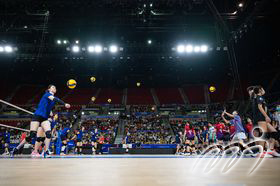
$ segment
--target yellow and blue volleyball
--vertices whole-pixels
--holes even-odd
[[[74,79],[71,79],[67,81],[67,84],[68,88],[73,89],[76,87],[77,83]]]
[[[210,86],[209,89],[210,92],[215,92],[216,90],[216,88],[214,86]]]
[[[96,78],[95,77],[91,77],[90,80],[92,83],[96,81]]]
[[[110,103],[113,101],[110,99],[107,100],[109,104]]]

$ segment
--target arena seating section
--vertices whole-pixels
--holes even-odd
[[[12,86],[8,85],[4,83],[4,88],[0,92],[0,99],[8,100],[6,99],[11,96],[10,102],[17,105],[37,105],[41,97],[44,93],[46,88],[32,85]],[[92,105],[91,98],[97,94],[98,88],[79,88],[71,90],[66,87],[58,87],[56,96],[73,105],[88,105],[90,102]],[[144,88],[141,87],[137,88],[127,88],[127,105],[153,105],[155,104],[152,93],[150,88]],[[178,88],[155,88],[155,95],[158,99],[161,105],[166,104],[185,104]],[[123,89],[104,88],[100,88],[100,91],[94,103],[95,104],[108,104],[107,100],[110,98],[112,100],[111,104],[122,104],[124,93]],[[187,98],[191,104],[205,104],[205,91],[203,85],[194,85],[190,86],[187,86],[182,89]],[[223,102],[228,99],[230,83],[223,83],[215,86],[217,90],[213,93],[209,93],[211,103]],[[244,83],[243,87],[244,89],[248,86]],[[237,94],[233,97],[237,99]]]
[[[158,88],[156,89],[155,89],[157,97],[158,97],[160,104],[184,104],[182,97],[179,92],[178,88]]]
[[[203,104],[205,103],[204,88],[202,85],[198,85],[194,86],[189,86],[184,88],[184,91],[189,100],[190,104]]]
[[[121,89],[116,89],[106,88],[102,88],[97,98],[96,99],[95,104],[103,104],[108,103],[107,101],[109,98],[113,101],[110,103],[115,104],[121,104],[122,102],[123,90]]]
[[[14,104],[20,105],[24,105],[28,103],[27,102],[31,99],[35,97],[33,96],[40,92],[41,88],[36,86],[26,85],[24,85],[22,86],[17,90],[15,95],[12,98],[10,102]]]
[[[130,105],[140,105],[138,104],[146,105],[144,104],[150,105],[155,104],[152,96],[151,91],[149,88],[129,88],[128,91],[127,100],[127,104]]]

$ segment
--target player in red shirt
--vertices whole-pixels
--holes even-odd
[[[21,136],[20,141],[21,143],[26,137],[27,133],[25,132],[23,132]]]
[[[248,137],[249,139],[253,139],[252,131],[254,127],[251,119],[249,118],[247,118],[247,122],[245,126],[246,129],[248,133]]]
[[[188,133],[186,132],[190,130],[190,125],[187,121],[185,127],[185,133]]]

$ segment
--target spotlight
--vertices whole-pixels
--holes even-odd
[[[200,53],[200,47],[199,46],[195,46],[194,48],[194,52],[198,53],[199,51]]]
[[[242,8],[243,7],[243,3],[239,3],[238,6],[238,7]]]
[[[7,53],[11,53],[13,50],[11,46],[5,46],[5,50]]]
[[[177,48],[177,52],[182,53],[184,52],[185,48],[185,46],[183,45],[178,45]]]
[[[200,49],[202,53],[203,52],[207,52],[208,50],[208,46],[204,45],[202,45]]]
[[[88,52],[92,53],[92,52],[96,51],[95,50],[94,46],[88,46]]]
[[[95,48],[95,52],[97,53],[101,53],[103,49],[102,50],[102,46],[98,45],[96,45]]]
[[[147,40],[148,44],[152,44],[152,40],[148,40],[148,42]]]
[[[193,52],[193,46],[191,45],[187,45],[186,48],[186,52],[189,53]]]
[[[154,4],[150,3],[150,7],[153,7],[153,5]]]
[[[76,45],[72,47],[72,51],[75,53],[78,53],[80,51],[80,47]]]
[[[79,44],[79,40],[76,40],[75,43],[78,44]]]
[[[111,45],[109,49],[110,52],[112,53],[116,53],[118,51],[118,47],[115,45]]]
[[[67,44],[67,40],[64,40],[63,43],[66,44]]]
[[[61,40],[57,40],[57,44],[61,44]]]
[[[4,52],[4,47],[0,46],[0,52]]]

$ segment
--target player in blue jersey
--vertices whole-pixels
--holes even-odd
[[[95,154],[97,147],[97,143],[98,129],[96,128],[97,129],[93,129],[91,132],[91,138],[92,150],[93,154]]]
[[[70,127],[67,126],[62,129],[61,132],[60,136],[61,138],[62,144],[61,151],[60,155],[65,155],[65,151],[66,149],[67,143],[69,140],[68,141],[67,136],[70,131],[71,128],[71,124]]]
[[[47,90],[46,92],[41,99],[35,112],[30,125],[30,135],[31,139],[36,137],[36,132],[40,126],[44,129],[46,138],[44,142],[45,142],[45,149],[48,149],[51,139],[51,126],[50,122],[48,118],[52,110],[56,103],[59,103],[63,105],[67,108],[70,108],[70,105],[64,102],[58,98],[53,95],[56,93],[56,87],[53,85],[49,85]],[[46,155],[48,154],[48,151],[45,151]]]
[[[52,110],[56,103],[59,103],[63,105],[67,108],[70,108],[70,104],[64,103],[63,101],[53,95],[56,93],[56,87],[53,85],[49,85],[48,88],[43,96],[40,101],[31,121],[30,126],[30,136],[26,137],[26,139],[21,142],[18,147],[17,147],[13,150],[13,154],[21,148],[26,142],[31,142],[33,138],[34,140],[36,137],[37,131],[40,126],[44,129],[46,137],[45,142],[45,148],[48,149],[49,147],[50,142],[51,138],[51,125],[49,120],[48,122],[48,118]],[[46,152],[45,156],[46,154],[47,156],[47,150]]]
[[[82,141],[83,135],[85,128],[86,127],[82,127],[82,129],[77,132],[76,137],[77,143],[76,148],[76,152],[79,154],[83,153],[82,152],[82,145],[83,147]]]
[[[37,157],[40,156],[39,151],[38,153],[39,148],[44,142],[46,137],[44,129],[41,127],[39,127],[37,131],[37,135],[34,151],[33,150],[32,155]],[[49,120],[51,124],[51,130],[53,135],[53,133],[54,129],[57,123],[57,121],[56,121],[58,117],[57,114],[54,116],[53,115],[51,111],[50,117],[51,116],[53,116],[48,119]],[[47,151],[47,154],[52,154],[52,152],[48,149],[44,149],[42,154],[44,154],[45,151]]]

